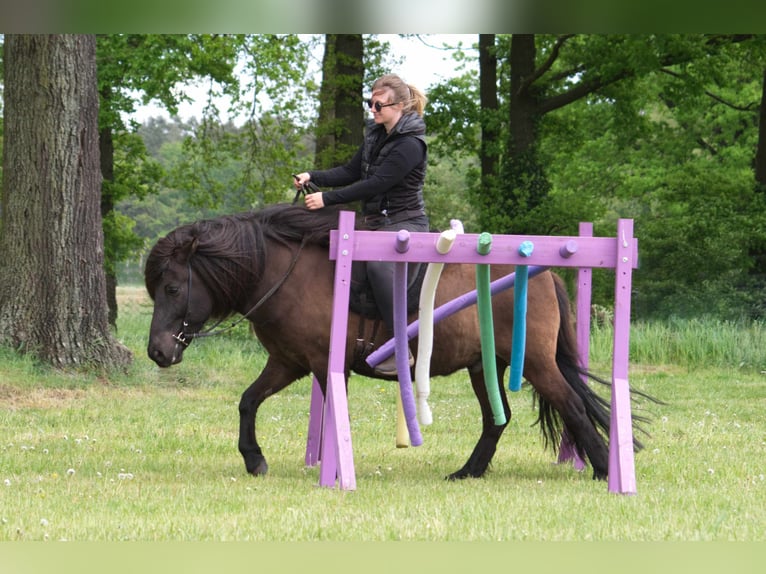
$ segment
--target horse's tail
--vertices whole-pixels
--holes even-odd
[[[610,423],[610,402],[595,392],[592,386],[586,384],[586,378],[609,387],[611,383],[584,369],[581,364],[568,294],[563,281],[558,275],[553,274],[555,288],[560,314],[560,324],[557,341],[556,362],[560,371],[569,385],[582,400],[588,417],[608,443]],[[550,446],[556,451],[561,440],[562,423],[559,415],[548,401],[538,396],[539,415],[538,419],[546,446]],[[631,393],[636,393],[654,402],[661,402],[643,393],[631,390]],[[633,416],[634,422],[648,422],[647,417]],[[634,438],[634,447],[637,451],[643,448],[642,443]],[[639,425],[635,428],[646,435],[645,430]],[[577,450],[582,452],[581,445],[576,445]]]

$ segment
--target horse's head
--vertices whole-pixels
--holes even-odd
[[[178,228],[157,242],[148,256],[145,267],[145,285],[154,305],[148,348],[149,357],[163,368],[181,361],[184,349],[209,319],[223,319],[235,313],[248,313],[254,310],[251,300],[266,268],[266,243],[275,241],[283,245],[305,241],[307,233],[316,244],[329,240],[329,231],[337,221],[337,214],[329,211],[322,220],[303,207],[276,205],[257,212],[250,212],[204,220]]]
[[[213,307],[210,295],[191,262],[198,243],[196,238],[189,238],[181,243],[178,232],[174,232],[158,242],[152,250],[147,260],[145,268],[145,281],[147,290],[154,303],[154,308],[149,337],[148,356],[160,367],[167,367],[181,362],[184,350],[193,340],[193,334],[199,332],[212,313]]]

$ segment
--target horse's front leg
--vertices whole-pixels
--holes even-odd
[[[278,392],[299,378],[305,376],[308,372],[297,368],[286,365],[270,357],[261,373],[242,395],[239,406],[240,418],[240,429],[238,447],[244,459],[247,472],[256,476],[267,474],[268,466],[256,438],[255,420],[258,409],[266,398]]]
[[[498,359],[497,364],[498,385],[500,392],[500,396],[506,420],[503,425],[495,425],[492,408],[485,384],[483,368],[479,365],[475,365],[469,369],[472,386],[481,408],[482,414],[482,433],[468,460],[462,468],[447,476],[448,481],[470,477],[477,478],[483,476],[490,464],[494,455],[501,436],[511,418],[511,410],[502,383],[507,364]]]

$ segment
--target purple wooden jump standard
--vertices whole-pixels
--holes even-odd
[[[576,309],[576,336],[581,366],[584,370],[588,370],[589,362],[590,316],[592,287],[591,278],[591,269],[582,267],[578,269]],[[585,462],[575,449],[568,434],[564,430],[559,450],[558,463],[572,461],[574,468],[579,471],[585,469]],[[593,237],[593,224],[588,222],[580,222],[578,231],[581,237]],[[574,241],[560,254],[567,258],[577,252],[577,245]],[[589,379],[583,374],[583,381],[587,384]]]
[[[369,231],[354,231],[354,213],[340,212],[338,231],[331,231],[330,258],[336,260],[336,269],[327,398],[323,397],[314,380],[306,457],[306,464],[311,465],[321,461],[320,486],[334,486],[338,478],[341,489],[355,489],[355,482],[344,372],[351,265],[352,260],[385,260],[399,263],[422,262],[529,265],[529,276],[541,272],[545,267],[612,268],[616,269],[612,405],[608,491],[629,494],[635,493],[635,472],[628,378],[629,324],[632,268],[637,266],[637,242],[633,237],[633,220],[619,220],[617,238],[528,236],[494,236],[492,253],[478,256],[475,249],[478,234],[459,235],[449,253],[441,254],[433,247],[438,239],[437,233],[410,232],[407,250],[400,252],[395,249],[398,238],[397,232]],[[590,283],[578,287],[578,339],[585,332],[580,324],[589,321]],[[368,363],[374,365],[386,358],[393,350],[395,341],[391,340],[368,358]],[[525,240],[533,241],[536,251],[527,258],[518,254],[518,245]],[[492,292],[511,286],[513,278],[506,277],[492,283]],[[411,338],[418,332],[415,321],[406,328],[406,337]],[[447,306],[455,307],[452,302],[434,311],[434,321],[438,321],[437,314]],[[461,297],[466,306],[471,304],[471,293]],[[580,297],[587,297],[587,306],[580,305]]]

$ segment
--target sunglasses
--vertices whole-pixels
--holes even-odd
[[[380,101],[373,102],[370,98],[366,102],[367,106],[372,110],[374,108],[376,112],[381,112],[382,108],[391,106],[395,105],[400,102],[396,102],[385,104],[381,104]]]

